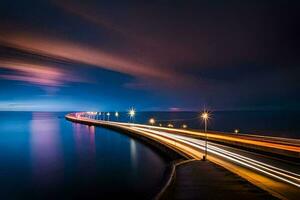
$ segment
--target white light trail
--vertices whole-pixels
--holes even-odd
[[[209,152],[232,161],[239,164],[243,166],[260,172],[264,174],[266,174],[280,180],[291,184],[297,187],[300,187],[300,184],[298,183],[300,180],[298,177],[300,177],[300,175],[280,168],[278,168],[262,162],[234,153],[228,151],[214,146],[210,144],[208,150]],[[197,143],[193,142],[194,139],[169,133],[167,133],[159,131],[151,130],[144,128],[135,128],[135,129],[149,132],[169,138],[171,138],[199,149],[204,150],[204,145],[199,144],[200,140],[197,141]],[[292,179],[296,181],[288,180]]]
[[[208,152],[215,155],[249,169],[259,172],[263,174],[293,185],[299,188],[300,186],[300,175],[296,173],[277,167],[271,165],[236,153],[226,150],[211,144],[209,144],[208,148]],[[157,130],[149,129],[149,126],[142,125],[136,124],[120,123],[112,122],[102,122],[98,120],[91,119],[83,117],[79,119],[82,121],[92,122],[102,124],[107,124],[117,126],[125,129],[139,131],[141,132],[159,136],[165,138],[184,144],[188,147],[193,147],[197,149],[204,150],[204,146],[202,141],[198,139],[192,138],[185,136],[181,136],[176,134],[164,132],[161,130]]]

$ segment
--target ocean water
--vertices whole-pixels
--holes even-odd
[[[160,189],[163,178],[166,172],[169,160],[153,149],[142,143],[125,135],[102,128],[73,123],[63,119],[66,113],[36,112],[0,112],[0,199],[6,200],[13,199],[100,199],[108,196],[112,198],[116,197],[146,199],[151,197]]]
[[[239,130],[241,134],[249,134],[264,135],[278,137],[296,138],[300,140],[300,111],[218,111],[210,113],[210,118],[208,122],[208,130],[226,132],[233,133],[235,129]],[[201,113],[197,112],[136,112],[136,115],[133,121],[139,123],[148,124],[149,119],[153,117],[156,121],[156,125],[166,126],[170,123],[179,129],[184,123],[191,129],[204,129],[204,124],[200,117]],[[117,119],[114,115],[114,112],[111,112],[110,120],[128,122],[132,121],[126,112],[120,113],[120,115]],[[104,116],[97,116],[100,118]],[[107,116],[105,118],[107,121]]]

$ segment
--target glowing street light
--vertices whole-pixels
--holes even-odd
[[[235,129],[234,132],[234,133],[238,134],[239,133],[239,129]]]
[[[186,126],[188,125],[184,124],[183,123],[182,128],[186,129],[188,127]]]
[[[135,115],[135,110],[133,109],[132,108],[129,112],[130,117],[134,117]]]
[[[119,113],[117,112],[115,112],[115,116],[117,119],[118,122]]]
[[[131,108],[128,113],[130,117],[131,122],[132,122],[135,116],[136,112],[134,108]]]
[[[207,121],[209,118],[209,113],[205,111],[201,114],[201,118],[204,120],[205,126],[205,154],[203,156],[203,161],[205,161],[207,156]]]
[[[108,121],[109,121],[110,113],[108,111],[107,116]]]
[[[150,118],[149,121],[150,124],[153,125],[155,124],[155,119],[154,118]]]
[[[169,123],[167,126],[170,128],[173,128],[174,127],[173,124]]]

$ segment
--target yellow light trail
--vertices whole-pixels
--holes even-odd
[[[294,174],[296,177],[289,175],[273,170],[275,167],[265,164],[262,165],[261,162],[252,159],[246,158],[237,154],[233,153],[230,153],[227,151],[219,148],[213,147],[210,144],[209,147],[208,152],[215,154],[245,166],[261,172],[269,175],[273,177],[296,186],[300,187],[299,180],[300,175],[284,170],[277,168],[275,169],[285,172],[285,173]],[[181,139],[175,136],[169,135],[171,134],[167,135],[164,133],[159,131],[140,129],[142,128],[137,128],[137,130],[142,130],[150,132],[154,133],[152,134],[163,135],[169,138],[180,141],[191,146],[204,150],[204,145],[200,145],[192,142],[187,138],[185,139]],[[298,182],[293,182],[293,181],[286,179],[289,178],[296,180]],[[232,156],[228,156],[228,154],[230,155]]]

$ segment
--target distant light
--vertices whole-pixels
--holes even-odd
[[[115,117],[118,117],[119,115],[119,113],[117,112],[115,112]]]
[[[131,108],[128,113],[131,118],[133,118],[134,117],[136,112],[134,108]]]
[[[235,129],[234,131],[237,135],[239,133],[239,129]]]
[[[173,128],[174,127],[173,124],[169,124],[167,125],[169,128]]]
[[[209,117],[209,113],[207,112],[203,112],[201,115],[201,117],[205,120],[207,120]]]
[[[108,111],[107,116],[110,116],[110,113]]]
[[[183,123],[182,128],[186,129],[188,127],[186,126],[188,125],[184,124]]]
[[[149,121],[149,122],[151,125],[155,124],[155,119],[154,118],[150,118]]]
[[[160,122],[159,126],[161,127],[162,125]]]

